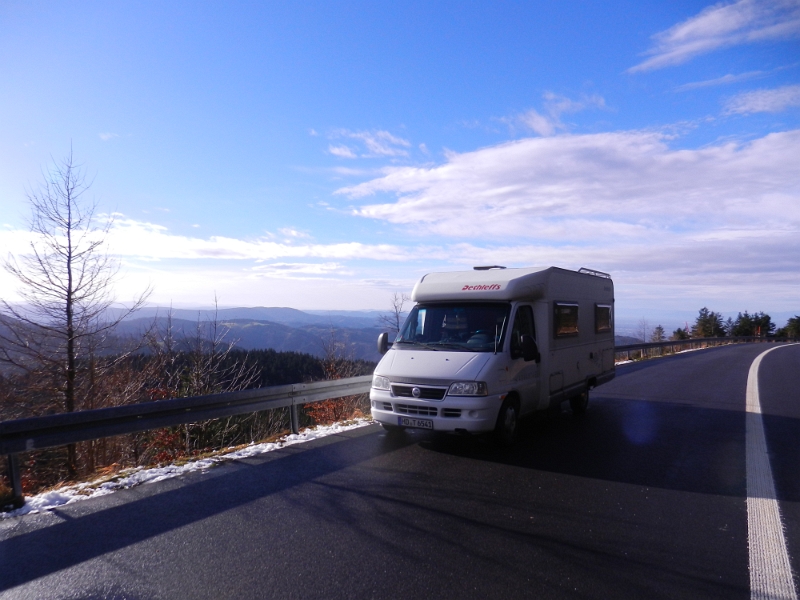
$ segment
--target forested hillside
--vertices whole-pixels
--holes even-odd
[[[343,355],[356,359],[376,361],[380,359],[376,344],[378,335],[385,330],[377,327],[335,327],[324,324],[306,324],[294,326],[269,321],[246,319],[191,320],[162,316],[151,318],[139,318],[123,321],[115,329],[117,337],[131,339],[140,338],[154,328],[162,337],[170,327],[175,339],[192,340],[198,336],[209,337],[211,327],[224,334],[226,342],[233,343],[236,348],[248,350],[270,349],[282,352],[297,352],[319,357],[325,356],[327,346],[334,343]]]

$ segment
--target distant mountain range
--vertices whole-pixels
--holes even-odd
[[[173,318],[196,322],[213,320],[224,321],[238,320],[267,321],[295,327],[307,325],[317,325],[326,327],[363,328],[379,327],[379,317],[387,313],[380,311],[326,311],[322,310],[306,311],[285,307],[228,308],[215,310],[211,309],[178,309],[166,307],[146,307],[133,314],[133,319],[151,319],[155,317],[165,317],[170,314]],[[120,311],[109,311],[118,315]]]
[[[225,340],[244,350],[266,349],[300,352],[322,357],[325,353],[325,347],[335,343],[344,356],[377,362],[380,358],[377,349],[377,336],[387,328],[379,326],[379,318],[383,313],[376,311],[304,311],[283,307],[256,307],[207,310],[156,308],[146,308],[120,323],[116,331],[116,335],[138,337],[155,324],[162,333],[170,324],[175,338],[191,339],[197,335],[198,327],[203,331],[215,320],[219,328],[226,329]]]

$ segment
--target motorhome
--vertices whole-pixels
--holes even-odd
[[[415,304],[391,345],[385,332],[378,339],[378,350],[384,355],[375,370],[370,395],[372,417],[390,432],[411,428],[457,433],[494,432],[500,444],[513,444],[519,418],[541,410],[560,410],[561,402],[568,402],[573,413],[582,414],[587,408],[590,389],[614,378],[614,286],[609,274],[584,268],[575,271],[554,267],[544,269],[492,267],[463,272],[427,273],[415,286],[411,297]]]

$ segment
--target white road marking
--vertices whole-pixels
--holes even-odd
[[[751,599],[765,599],[796,600],[797,596],[790,564],[766,443],[759,396],[758,372],[761,361],[767,353],[784,346],[776,346],[760,354],[752,363],[748,375],[746,393],[746,465],[749,562]]]

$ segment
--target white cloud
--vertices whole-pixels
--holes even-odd
[[[115,221],[108,237],[108,241],[113,253],[126,258],[147,260],[204,259],[266,261],[288,257],[338,259],[343,260],[376,257],[389,261],[405,260],[409,253],[400,247],[387,244],[370,245],[357,242],[349,242],[330,244],[305,244],[273,241],[269,236],[255,239],[241,239],[218,236],[199,238],[171,234],[167,228],[156,224],[121,218]],[[281,230],[282,235],[299,238],[305,234],[292,230]]]
[[[332,145],[329,145],[328,152],[333,155],[342,158],[348,158],[353,159],[358,157],[348,146],[344,145],[340,145],[336,146]]]
[[[702,88],[723,85],[727,85],[765,76],[767,73],[763,71],[750,71],[752,72],[742,73],[737,75],[727,74],[718,78],[684,84],[676,88],[676,91],[681,92]]]
[[[739,94],[728,100],[725,107],[726,114],[749,114],[761,112],[777,113],[792,107],[800,106],[800,85],[789,85],[778,88],[756,90]]]
[[[293,228],[279,228],[279,233],[283,236],[288,239],[309,239],[312,237],[308,233],[297,230]]]
[[[6,229],[0,231],[0,260],[4,259],[9,255],[16,255],[25,254],[30,251],[31,243],[36,241],[36,237],[31,231],[16,229],[9,225],[5,225]]]
[[[348,262],[358,262],[360,276],[372,269],[377,273],[385,273],[386,269],[402,268],[403,262],[416,260],[426,249],[408,248],[387,244],[369,244],[355,241],[329,244],[302,243],[307,235],[291,228],[278,231],[294,241],[278,241],[271,234],[255,239],[240,239],[217,236],[202,238],[172,234],[166,227],[118,216],[106,238],[110,254],[121,260],[122,272],[114,285],[118,299],[128,300],[149,286],[155,290],[150,302],[198,305],[209,302],[216,291],[223,291],[222,300],[235,305],[273,305],[313,308],[372,308],[383,304],[384,291],[361,283],[355,277],[356,271]],[[0,229],[0,258],[11,253],[18,256],[28,253],[35,236],[28,231]],[[0,286],[5,300],[18,301],[18,282],[0,268]],[[312,282],[326,280],[324,291]]]
[[[516,120],[527,128],[542,136],[549,136],[555,134],[557,128],[562,128],[561,123],[551,117],[549,118],[541,114],[533,108],[526,112],[518,116]]]
[[[336,276],[351,276],[355,273],[350,269],[345,268],[342,264],[334,262],[328,262],[324,263],[274,263],[259,265],[252,268],[251,271],[258,274],[273,277],[299,279],[303,279]]]
[[[330,173],[331,172],[337,175],[348,176],[371,176],[379,173],[381,171],[374,169],[369,169],[346,167],[338,166],[330,169]]]
[[[171,234],[165,226],[117,216],[106,238],[111,253],[128,260],[158,261],[179,259],[196,260],[212,259],[246,261],[266,261],[288,257],[348,260],[377,259],[388,261],[407,260],[410,255],[409,251],[399,246],[387,244],[366,244],[358,242],[348,242],[329,244],[299,243],[295,241],[310,238],[308,234],[289,228],[282,229],[278,232],[289,240],[281,242],[274,241],[274,236],[268,234],[263,237],[254,239],[241,239],[218,236],[203,238]],[[28,231],[16,229],[10,230],[0,229],[0,256],[25,254],[29,252],[31,243],[36,241],[35,235]]]
[[[108,141],[114,138],[119,137],[119,135],[114,133],[108,132],[104,132],[98,134],[101,140],[104,141]]]
[[[651,56],[627,71],[632,73],[652,70],[683,63],[697,56],[725,47],[762,41],[786,39],[800,34],[800,4],[795,0],[739,0],[733,3],[721,2],[709,7],[692,17],[652,36],[654,46],[645,54]]]
[[[388,196],[387,200],[354,207],[353,214],[394,224],[408,240],[448,240],[426,254],[430,259],[466,267],[477,264],[589,266],[664,289],[717,281],[729,291],[739,285],[736,278],[747,278],[753,292],[756,280],[797,288],[796,272],[800,272],[800,181],[795,157],[800,155],[800,130],[771,134],[748,143],[727,142],[698,149],[671,149],[671,138],[661,133],[642,131],[530,138],[462,154],[452,154],[444,164],[431,167],[390,168],[382,177],[340,189],[338,193],[359,201],[372,196]]]
[[[408,156],[408,151],[404,149],[411,146],[409,141],[396,136],[385,130],[359,131],[352,131],[345,129],[336,130],[331,134],[334,139],[343,137],[360,141],[364,146],[366,152],[360,156],[365,157],[383,157]],[[356,157],[347,155],[348,158]]]
[[[576,113],[591,107],[604,108],[606,103],[600,95],[587,96],[578,101],[547,91],[543,96],[543,114],[534,108],[513,117],[506,117],[498,120],[509,125],[512,129],[519,126],[543,136],[551,136],[568,128],[561,120],[561,116],[568,113]]]

